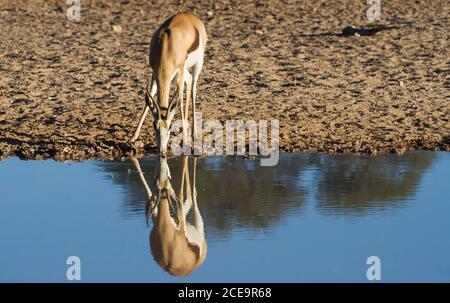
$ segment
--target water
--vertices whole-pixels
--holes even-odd
[[[367,261],[368,256],[378,256],[381,261],[381,281],[450,281],[450,202],[448,188],[450,184],[450,153],[411,152],[401,156],[392,155],[370,156],[306,154],[283,154],[276,167],[260,167],[259,162],[235,157],[199,159],[196,164],[197,223],[189,226],[195,230],[187,241],[183,232],[173,241],[163,240],[165,224],[156,230],[153,223],[163,221],[163,205],[171,205],[172,217],[176,212],[176,203],[167,203],[167,183],[174,189],[174,199],[180,198],[179,187],[184,184],[185,197],[192,197],[187,190],[188,184],[193,192],[194,159],[169,159],[166,166],[156,158],[140,159],[139,164],[155,202],[160,196],[157,220],[146,220],[147,193],[133,161],[86,161],[78,163],[63,163],[51,161],[26,161],[10,158],[0,162],[0,281],[66,281],[67,257],[78,256],[81,261],[81,281],[158,282],[279,282],[366,281]],[[188,203],[182,209],[191,209],[186,220],[193,219],[195,208]],[[170,168],[171,182],[163,177]],[[155,190],[155,177],[163,191]],[[180,277],[172,274],[189,274]]]

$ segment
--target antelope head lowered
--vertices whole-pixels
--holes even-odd
[[[183,130],[184,140],[187,140],[186,130],[188,121],[189,101],[192,101],[193,132],[196,133],[195,108],[197,85],[197,81],[203,66],[203,60],[207,37],[204,25],[198,18],[187,12],[181,12],[174,15],[161,24],[159,28],[153,33],[150,44],[149,62],[152,69],[152,78],[146,90],[144,110],[130,142],[134,142],[138,137],[143,123],[150,108],[153,115],[158,147],[160,153],[164,155],[167,151],[167,147],[169,139],[172,120],[178,109],[181,108],[181,115],[183,123]],[[170,85],[174,79],[176,83],[176,91],[169,102]],[[184,84],[186,84],[186,101],[184,106],[183,98]]]
[[[171,179],[170,170],[167,163],[167,158],[163,157],[159,157],[159,166],[155,178],[155,193],[153,194],[147,184],[143,175],[138,160],[132,159],[135,165],[148,196],[148,201],[146,209],[147,219],[152,219],[153,227],[149,237],[151,251],[155,260],[161,267],[172,275],[181,276],[189,275],[203,263],[205,259],[207,251],[207,247],[205,239],[203,221],[197,203],[197,195],[195,187],[196,171],[196,163],[197,159],[194,159],[193,177],[191,181],[188,163],[188,157],[184,155],[179,194],[177,195],[171,185]],[[187,222],[186,218],[190,210],[192,210],[192,217],[191,222]]]

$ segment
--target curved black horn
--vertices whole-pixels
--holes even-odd
[[[177,110],[180,104],[181,99],[179,95],[178,96],[179,91],[178,86],[177,86],[176,90],[171,99],[169,103],[168,110],[168,112],[172,112],[173,110]],[[175,99],[175,103],[174,101]]]
[[[156,109],[157,115],[158,113],[158,118],[161,119],[161,112],[159,104],[156,101],[151,95],[147,87],[145,95],[145,102],[149,108],[154,109]]]

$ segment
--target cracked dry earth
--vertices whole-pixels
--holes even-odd
[[[126,143],[132,134],[144,104],[143,91],[150,74],[148,63],[148,44],[152,33],[161,22],[174,13],[183,10],[190,11],[204,21],[209,36],[204,68],[199,80],[197,109],[202,112],[204,119],[280,120],[280,149],[286,151],[361,152],[365,153],[400,152],[410,149],[450,150],[449,97],[449,1],[382,1],[381,21],[371,24],[366,16],[367,1],[225,1],[95,1],[81,0],[81,21],[73,22],[66,19],[66,1],[0,1],[0,158],[16,155],[28,159],[54,158],[58,160],[119,157],[152,152],[155,145],[149,117],[138,143],[131,145]],[[343,36],[342,29],[348,25],[383,29],[370,36]]]

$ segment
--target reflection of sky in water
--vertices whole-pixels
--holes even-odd
[[[388,155],[373,157],[349,155],[283,154],[277,167],[261,169],[259,162],[233,158],[212,158],[198,161],[197,178],[198,201],[205,223],[208,251],[205,263],[189,277],[175,278],[170,276],[155,263],[150,253],[148,236],[151,228],[146,226],[144,213],[145,193],[130,162],[105,162],[59,163],[52,161],[24,161],[10,159],[0,162],[0,224],[2,249],[0,253],[0,281],[65,281],[66,256],[77,255],[82,259],[82,280],[88,281],[365,281],[366,257],[376,255],[382,259],[382,281],[450,281],[450,204],[447,194],[450,178],[450,157],[448,153],[413,152],[402,156]],[[149,184],[153,189],[155,158],[140,162]],[[169,163],[175,190],[179,184],[180,162],[172,159]]]

